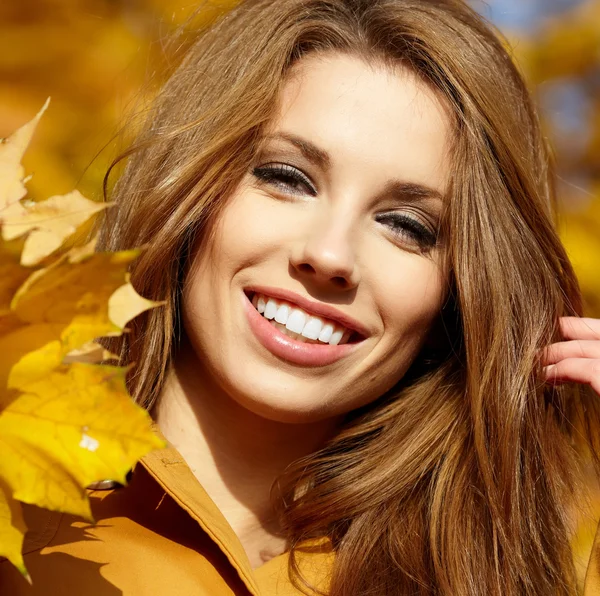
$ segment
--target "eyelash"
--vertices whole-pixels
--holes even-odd
[[[317,195],[317,190],[306,175],[298,169],[288,164],[280,163],[272,163],[253,168],[253,175],[263,182],[270,184],[287,194],[298,195],[308,194],[313,197]],[[437,242],[437,234],[417,219],[398,212],[387,212],[376,215],[375,221],[390,228],[393,235],[402,240],[417,244],[420,250],[425,251],[435,246]],[[304,190],[298,188],[299,185],[305,186]]]
[[[405,214],[396,212],[386,212],[388,213],[377,214],[375,218],[377,222],[382,224],[391,223],[390,229],[395,236],[416,243],[422,251],[426,251],[434,247],[437,243],[437,234],[428,227],[416,219]]]
[[[316,196],[317,191],[307,176],[302,172],[296,168],[288,164],[281,164],[275,163],[273,164],[266,164],[262,166],[254,168],[253,173],[259,180],[273,185],[288,194],[301,195],[307,193],[293,185],[304,185],[310,196]]]

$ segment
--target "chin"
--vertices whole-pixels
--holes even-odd
[[[322,384],[315,388],[303,387],[301,382],[288,381],[281,379],[271,378],[269,383],[263,382],[250,384],[246,382],[238,384],[234,382],[226,391],[238,405],[258,416],[274,422],[290,424],[305,424],[319,422],[345,413],[343,407],[340,403],[335,407],[330,397],[323,394]]]

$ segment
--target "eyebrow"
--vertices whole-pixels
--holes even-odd
[[[396,180],[392,180],[387,184],[383,193],[398,198],[410,198],[415,200],[432,199],[444,202],[444,195],[431,187],[411,182]]]
[[[266,139],[280,140],[284,140],[290,143],[300,150],[305,158],[324,170],[328,170],[331,166],[331,159],[328,153],[307,140],[290,133],[282,132],[265,136]]]
[[[283,132],[279,132],[263,137],[268,140],[283,140],[288,142],[298,148],[304,157],[309,161],[324,170],[330,169],[332,161],[330,155],[324,150],[307,140],[291,133]],[[383,194],[402,199],[410,198],[415,200],[430,199],[434,199],[444,201],[444,195],[439,191],[428,186],[413,182],[397,180],[392,180],[387,183]]]

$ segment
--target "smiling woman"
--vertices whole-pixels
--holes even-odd
[[[570,546],[570,513],[584,507],[584,454],[600,452],[598,395],[563,381],[586,383],[599,391],[600,323],[581,318],[578,286],[554,226],[552,164],[524,83],[499,40],[467,5],[455,0],[258,0],[244,2],[196,39],[160,94],[111,197],[117,203],[102,226],[103,246],[112,250],[147,245],[131,270],[133,284],[148,298],[167,301],[167,307],[140,315],[121,347],[122,361],[139,363],[129,383],[134,397],[148,408],[171,446],[135,469],[130,488],[92,494],[99,525],[92,530],[65,516],[27,563],[33,574],[50,573],[44,553],[69,555],[72,559],[103,564],[101,577],[125,594],[382,595],[574,595],[579,587]],[[80,593],[102,593],[95,575],[81,573]],[[588,570],[585,596],[600,589],[595,563]],[[74,560],[63,559],[62,576]]]
[[[438,231],[443,202],[429,195],[443,195],[448,183],[449,120],[434,92],[405,69],[366,63],[360,58],[332,52],[324,55],[308,56],[294,66],[280,96],[277,109],[251,165],[215,221],[211,240],[199,234],[183,288],[181,307],[183,327],[195,356],[194,372],[198,386],[208,387],[206,376],[219,379],[224,396],[268,419],[291,423],[333,423],[333,418],[370,403],[398,383],[421,349],[427,333],[442,306],[447,290]],[[171,400],[170,384],[158,408],[159,423]],[[251,291],[263,295],[264,313],[251,306]],[[322,330],[329,335],[326,346],[318,338]]]

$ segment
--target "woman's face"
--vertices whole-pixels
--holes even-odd
[[[347,55],[329,54],[304,58],[295,67],[281,95],[279,109],[253,165],[221,213],[213,237],[197,250],[186,280],[182,304],[184,326],[198,362],[199,375],[208,375],[237,403],[259,415],[276,421],[306,423],[341,415],[376,399],[400,380],[420,350],[446,295],[440,245],[436,237],[450,166],[448,155],[450,128],[447,114],[434,92],[407,70],[372,66]]]

